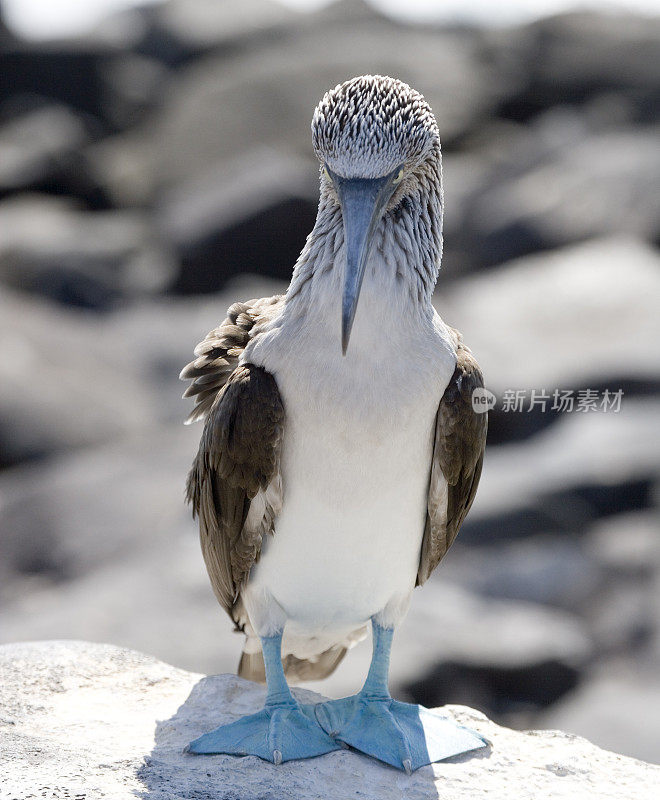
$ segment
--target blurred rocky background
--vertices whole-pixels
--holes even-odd
[[[431,581],[417,594],[394,651],[393,678],[398,695],[428,704],[467,703],[515,727],[559,727],[626,754],[660,762],[660,544],[657,515],[659,466],[660,149],[657,142],[660,87],[660,19],[626,12],[574,12],[508,26],[394,21],[360,0],[346,0],[308,14],[269,0],[169,0],[116,13],[82,36],[46,41],[24,41],[0,21],[0,641],[77,638],[135,647],[188,670],[216,673],[235,669],[242,643],[212,597],[192,521],[183,502],[183,482],[201,430],[181,426],[188,409],[176,376],[197,342],[222,319],[230,302],[282,290],[315,217],[317,174],[308,131],[313,107],[326,89],[358,73],[377,72],[398,76],[423,92],[436,112],[443,139],[446,201],[445,252],[436,301],[443,318],[463,331],[497,396],[481,490],[457,543]],[[620,410],[554,411],[529,404],[530,391],[624,392]],[[358,689],[369,661],[369,642],[357,646],[332,678],[316,688],[334,696]],[[503,410],[506,390],[526,392],[523,411]]]

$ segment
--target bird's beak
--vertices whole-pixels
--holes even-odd
[[[330,173],[340,201],[344,226],[346,262],[342,303],[342,353],[346,354],[357,306],[365,269],[373,241],[374,233],[395,187],[394,182],[396,172],[384,177],[375,179],[349,179]]]

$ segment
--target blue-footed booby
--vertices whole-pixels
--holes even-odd
[[[486,415],[474,412],[470,395],[484,383],[478,365],[458,332],[444,324],[431,303],[441,255],[443,202],[440,141],[436,119],[422,95],[396,79],[363,75],[329,90],[316,108],[312,123],[313,145],[320,164],[320,199],[317,216],[284,295],[233,304],[225,321],[202,341],[181,377],[193,380],[185,395],[197,397],[190,421],[205,419],[199,450],[188,479],[187,495],[199,520],[202,552],[216,597],[247,638],[238,674],[267,682],[264,709],[201,736],[188,746],[189,753],[253,754],[275,763],[319,755],[346,745],[410,773],[419,766],[485,746],[481,736],[426,708],[393,700],[388,689],[389,654],[394,630],[406,613],[413,588],[424,583],[450,547],[473,500],[480,476],[486,433]],[[331,673],[351,646],[365,636],[371,622],[374,654],[364,687],[353,697],[305,706],[294,699],[286,679],[317,679]]]

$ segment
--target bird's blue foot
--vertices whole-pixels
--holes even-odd
[[[254,755],[276,764],[287,761],[313,757],[339,749],[340,745],[327,735],[320,726],[313,715],[306,715],[291,693],[286,681],[281,660],[281,642],[282,636],[281,632],[275,635],[261,638],[268,689],[264,708],[258,712],[204,734],[190,743],[185,751],[195,754],[228,754],[241,756]]]
[[[189,744],[185,751],[195,754],[211,754],[254,755],[276,764],[290,760],[308,758],[336,750],[342,747],[325,733],[316,721],[305,715],[297,701],[265,706],[261,711],[206,733]]]
[[[422,766],[483,747],[489,744],[479,734],[421,706],[400,702],[385,696],[376,698],[360,694],[319,704],[314,707],[315,714],[322,728],[333,738],[377,759],[410,773]]]

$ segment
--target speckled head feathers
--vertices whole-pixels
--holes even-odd
[[[439,157],[439,138],[438,127],[430,107],[422,95],[403,82],[389,77],[366,75],[351,79],[327,92],[315,110],[312,125],[313,143],[317,157],[335,172],[346,177],[375,178],[387,174],[401,165],[412,171],[429,158]]]

